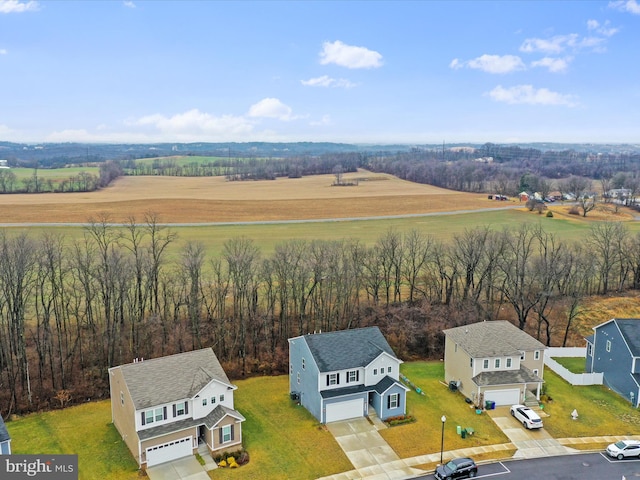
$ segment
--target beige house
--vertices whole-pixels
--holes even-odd
[[[238,388],[231,384],[212,349],[208,348],[119,366],[109,369],[112,421],[141,468],[146,468],[158,464],[194,454],[200,445],[206,444],[210,453],[239,449],[242,444],[241,424],[246,419],[234,409],[234,391]]]
[[[455,384],[460,391],[476,405],[484,407],[489,400],[498,406],[538,402],[543,381],[544,357],[545,345],[507,321],[486,321],[445,330],[445,379],[448,384]]]

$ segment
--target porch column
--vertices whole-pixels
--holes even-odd
[[[537,385],[536,395],[536,399],[539,401],[540,399],[540,395],[541,385],[540,381]]]

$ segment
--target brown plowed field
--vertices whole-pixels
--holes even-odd
[[[280,179],[269,181],[228,182],[222,177],[123,177],[104,190],[86,193],[0,195],[0,223],[82,223],[93,217],[97,219],[105,215],[113,222],[125,221],[131,217],[141,220],[145,212],[155,212],[163,223],[192,223],[363,217],[411,214],[484,208],[504,205],[505,202],[487,202],[485,195],[460,193],[434,187],[404,181],[392,176],[361,171],[344,177],[343,182],[358,182],[355,186],[331,186],[335,179],[333,175],[312,176],[299,179]]]

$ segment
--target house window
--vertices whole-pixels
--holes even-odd
[[[300,374],[298,371],[297,376],[297,384],[300,384]]]
[[[359,373],[356,369],[355,371],[351,371],[347,372],[347,383],[356,382],[359,380]]]
[[[389,409],[393,409],[398,408],[399,402],[399,395],[400,394],[396,393],[394,394],[390,394],[388,398],[388,407]]]
[[[206,406],[207,404],[207,400],[208,399],[204,398],[202,400],[202,406]]]
[[[489,361],[488,359],[484,359],[483,362],[483,369],[488,369],[489,367]]]
[[[392,368],[390,365],[387,370],[388,373],[391,373],[392,369]]]
[[[216,402],[216,398],[217,397],[213,396],[211,398],[211,404],[215,404]]]
[[[534,369],[533,371],[534,375],[538,375],[539,371],[538,369]]]
[[[373,375],[377,375],[378,370],[376,369],[373,370]]]
[[[121,390],[120,395],[120,397],[121,405],[124,406],[124,394]]]
[[[227,425],[227,426],[222,427],[222,443],[226,443],[231,441],[232,440],[231,431],[231,425]]]
[[[592,344],[588,343],[590,344],[587,344],[587,354],[588,356],[592,356]]]
[[[337,383],[337,374],[333,373],[334,374],[329,374],[327,377],[327,385],[336,385]]]
[[[506,368],[511,368],[512,366],[512,358],[507,358],[506,361]]]
[[[500,359],[498,358],[496,358],[494,364],[494,365],[496,369],[500,368]]]
[[[223,394],[222,393],[219,397],[220,402],[224,402],[225,400],[225,395]]]
[[[303,356],[302,361],[302,370],[305,370],[306,365],[305,364],[305,359]]]
[[[470,358],[470,367],[473,368],[473,358]]]
[[[606,351],[609,352],[611,351],[611,342],[612,341],[608,340],[606,342]]]
[[[521,352],[520,360],[523,361],[525,360],[525,352]]]
[[[290,374],[294,373],[293,372],[293,366],[294,365],[290,364]]]
[[[540,351],[535,351],[534,354],[534,358],[535,360],[539,360],[540,356]]]
[[[174,405],[174,417],[184,415],[188,413],[188,409],[187,402],[183,402]]]
[[[165,419],[164,407],[148,410],[143,413],[143,425],[149,424],[161,421]]]

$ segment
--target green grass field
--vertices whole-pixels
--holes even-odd
[[[99,167],[71,167],[67,168],[45,169],[41,168],[37,170],[37,175],[40,180],[50,180],[55,183],[77,175],[82,172],[84,172],[95,176],[99,176]],[[11,168],[10,171],[14,173],[16,176],[17,181],[33,177],[34,173],[34,168]]]
[[[217,255],[221,252],[224,242],[230,239],[243,236],[252,239],[265,255],[270,255],[277,244],[293,239],[310,240],[325,240],[356,239],[366,245],[371,245],[390,228],[403,233],[415,229],[440,240],[445,241],[469,228],[488,226],[493,229],[513,228],[522,223],[541,224],[546,231],[557,235],[560,239],[568,241],[578,241],[584,239],[589,233],[590,224],[579,220],[556,218],[548,218],[531,213],[515,210],[496,211],[462,214],[373,220],[261,224],[204,226],[170,227],[180,236],[170,249],[170,254],[174,255],[188,240],[201,242],[209,255]],[[45,231],[58,231],[70,239],[81,238],[84,230],[80,227],[11,227],[13,231],[26,231],[35,233]],[[638,222],[629,222],[625,224],[631,233],[638,233],[640,229]]]

